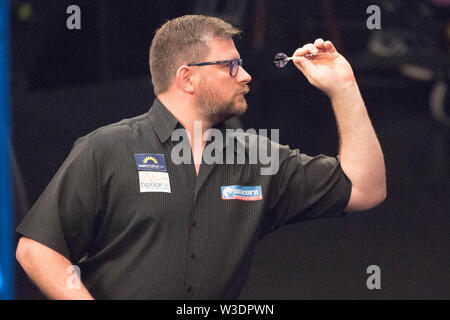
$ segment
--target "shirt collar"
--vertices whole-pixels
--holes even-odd
[[[167,109],[157,97],[152,106],[148,112],[148,115],[153,124],[157,134],[161,142],[161,143],[165,143],[171,136],[176,127],[181,124],[179,122]]]
[[[171,136],[174,130],[178,128],[184,128],[181,124],[168,110],[157,97],[152,106],[148,112],[148,116],[154,126],[156,132],[162,144],[166,142]],[[226,135],[226,129],[233,129],[232,125],[231,127],[226,121],[215,125],[212,127],[219,129],[222,133],[223,137],[227,136]],[[223,145],[225,146],[228,142]]]

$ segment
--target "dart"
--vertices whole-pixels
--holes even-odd
[[[279,68],[284,68],[291,59],[292,61],[295,57],[293,56],[289,57],[284,53],[279,53],[275,55],[274,60],[274,64]],[[318,53],[312,53],[304,55],[303,56],[307,58],[311,58],[319,55],[328,54],[328,52],[320,52]]]

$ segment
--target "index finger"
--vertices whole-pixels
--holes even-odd
[[[324,42],[324,48],[327,50],[336,50],[334,46],[331,41],[328,40]]]
[[[311,43],[307,43],[309,44],[306,44],[302,47],[297,49],[294,53],[293,56],[297,57],[302,56],[303,56],[306,54],[313,53],[317,53],[318,51],[318,49]]]

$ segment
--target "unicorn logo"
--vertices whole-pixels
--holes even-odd
[[[234,194],[234,192],[233,188],[229,187],[225,187],[222,191],[223,198],[232,198]]]

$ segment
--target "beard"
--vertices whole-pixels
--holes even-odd
[[[247,111],[247,104],[243,95],[235,98],[231,101],[227,101],[216,92],[206,81],[202,81],[200,85],[199,90],[194,102],[197,110],[205,120],[214,124],[220,123],[229,119],[235,116],[241,116]],[[242,91],[246,93],[250,90],[246,84]],[[235,99],[240,99],[237,103]]]

